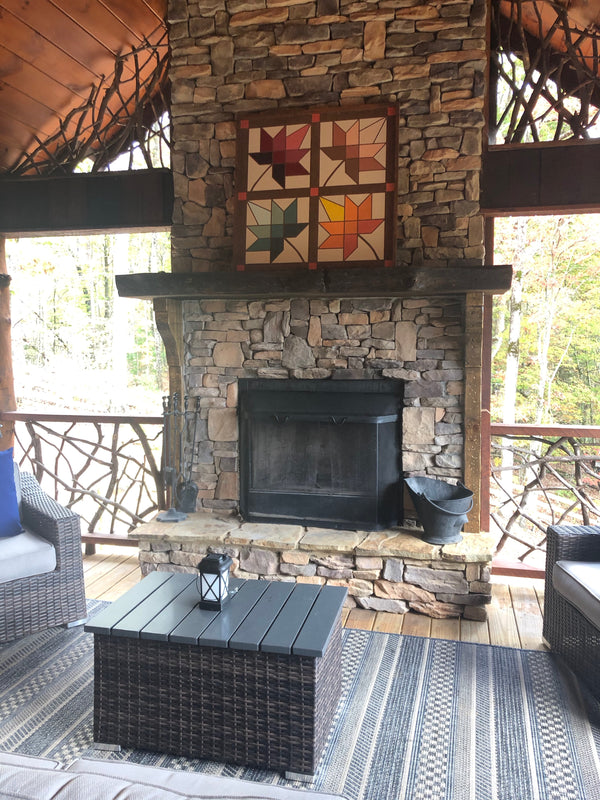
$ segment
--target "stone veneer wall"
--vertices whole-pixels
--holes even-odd
[[[232,270],[235,145],[235,117],[238,113],[267,112],[272,109],[377,102],[397,102],[399,111],[399,148],[398,265],[483,264],[483,225],[479,202],[486,55],[486,0],[445,1],[433,3],[403,0],[170,0],[172,155],[175,192],[173,239],[173,272]]]
[[[199,487],[198,508],[238,510],[238,450],[237,377],[316,379],[331,378],[393,378],[406,380],[403,419],[403,472],[461,479],[463,472],[463,304],[460,298],[422,299],[315,300],[223,301],[185,301],[185,334],[189,393],[200,398],[201,420],[198,430],[193,476]]]

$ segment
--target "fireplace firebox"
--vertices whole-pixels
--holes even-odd
[[[402,520],[401,459],[401,417],[403,401],[403,382],[398,380],[315,380],[239,379],[240,465],[240,513],[245,520],[278,523],[299,523],[303,525],[344,529],[377,530],[397,525]]]

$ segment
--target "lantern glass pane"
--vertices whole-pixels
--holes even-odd
[[[222,579],[221,584],[221,596],[222,598],[226,597],[228,593],[229,583],[229,570],[223,572],[221,576]]]
[[[218,588],[219,584],[218,575],[210,574],[201,574],[201,595],[202,599],[215,602],[219,600]]]

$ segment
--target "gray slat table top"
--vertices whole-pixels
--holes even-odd
[[[295,584],[293,602],[287,603],[271,626],[261,643],[261,649],[266,652],[288,654],[292,652],[292,647],[300,629],[304,623],[319,593],[320,586],[309,584]]]
[[[111,636],[136,638],[201,646],[207,646],[316,657],[323,656],[346,595],[346,590],[339,587],[264,581],[232,579],[229,584],[233,592],[230,600],[220,612],[199,608],[195,574],[153,572],[86,624],[85,631]]]
[[[110,604],[107,608],[100,612],[85,624],[84,630],[92,633],[109,635],[113,627],[139,604],[152,594],[155,590],[172,577],[172,574],[165,572],[152,572],[140,582],[134,586],[118,599]]]

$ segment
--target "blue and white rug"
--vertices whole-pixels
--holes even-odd
[[[331,735],[312,787],[353,800],[600,800],[600,731],[588,718],[579,685],[571,673],[560,668],[549,653],[354,630],[344,631],[343,694]],[[158,766],[236,776],[260,782],[296,785],[274,773],[132,750],[109,754],[92,748],[93,638],[81,630],[55,629],[0,647],[0,750],[50,757],[66,762],[78,756],[127,760]],[[90,600],[91,614],[103,605]]]

